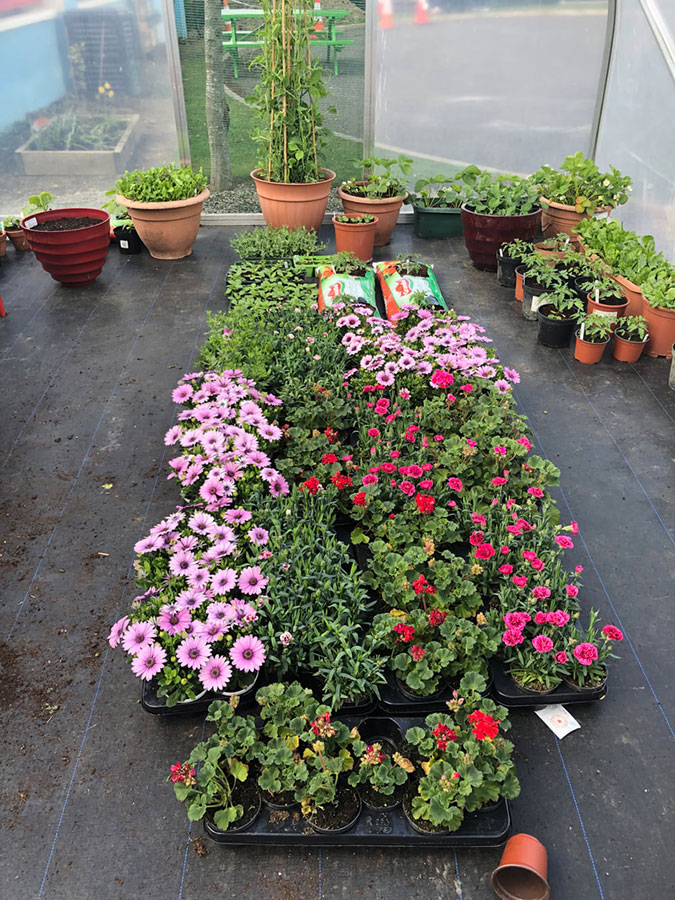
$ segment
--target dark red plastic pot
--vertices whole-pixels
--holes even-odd
[[[110,218],[108,213],[100,209],[86,208],[51,209],[22,219],[21,226],[31,248],[45,270],[56,280],[66,286],[82,286],[93,282],[100,274],[106,259],[110,243]],[[35,230],[34,225],[63,218],[78,218],[85,217],[99,220],[96,225],[64,231],[50,232]]]
[[[497,271],[496,255],[501,245],[517,238],[525,241],[532,242],[537,233],[541,217],[541,209],[524,215],[510,216],[492,215],[472,212],[465,203],[461,210],[461,217],[465,242],[470,259],[476,268],[487,271]]]

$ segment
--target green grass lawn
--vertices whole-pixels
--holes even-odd
[[[196,168],[201,166],[207,175],[210,171],[210,158],[205,109],[205,67],[202,43],[197,41],[180,44],[183,85],[186,108],[192,165]],[[257,148],[251,137],[256,114],[254,110],[228,96],[230,116],[229,142],[232,172],[234,180],[248,180],[250,173],[256,166]],[[330,141],[325,149],[322,164],[336,171],[338,183],[354,175],[357,169],[348,160],[362,157],[362,142],[331,136]]]

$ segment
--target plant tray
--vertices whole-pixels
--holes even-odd
[[[394,675],[387,669],[386,676],[387,680],[385,684],[379,686],[380,698],[378,705],[383,712],[400,716],[424,716],[436,712],[448,713],[447,702],[452,700],[453,687],[449,686],[438,697],[421,697],[417,700],[413,700],[405,696],[398,686]],[[491,682],[488,678],[488,686],[484,693],[487,697],[490,692]]]
[[[508,708],[523,707],[538,707],[556,704],[566,705],[593,702],[604,699],[607,689],[606,684],[590,691],[576,691],[562,684],[550,693],[542,695],[527,692],[518,687],[501,662],[491,659],[488,664],[492,677],[492,696],[501,704]]]
[[[206,713],[210,705],[214,700],[223,698],[210,693],[198,699],[177,704],[173,706],[167,706],[164,698],[158,698],[154,684],[143,681],[141,685],[141,704],[143,709],[150,714],[161,716],[178,716],[201,715]],[[255,704],[255,693],[263,682],[259,682],[249,696],[240,696],[238,711],[248,712],[250,707]]]
[[[264,807],[256,820],[245,830],[234,832],[221,831],[207,818],[204,823],[205,834],[214,842],[233,846],[242,845],[329,847],[336,846],[355,848],[384,847],[453,848],[502,847],[512,827],[508,802],[503,800],[490,809],[467,814],[460,828],[453,833],[441,835],[424,835],[414,830],[408,823],[400,806],[392,810],[382,811],[371,810],[364,806],[357,822],[348,832],[332,835],[315,833],[301,816],[292,810],[284,814]],[[271,814],[275,821],[270,821]]]

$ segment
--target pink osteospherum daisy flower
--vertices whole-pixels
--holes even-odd
[[[239,577],[238,583],[239,589],[243,594],[250,595],[258,595],[263,591],[270,578],[263,576],[260,566],[254,566],[243,569]]]
[[[211,579],[211,589],[215,595],[223,595],[228,593],[235,587],[237,578],[235,569],[230,568],[227,568],[216,571]]]
[[[122,643],[124,650],[134,655],[152,645],[156,632],[156,626],[151,622],[137,622],[128,626],[124,632],[122,638]]]
[[[115,648],[119,643],[122,637],[122,635],[129,623],[129,618],[125,615],[115,622],[111,628],[108,639],[108,642],[111,648]]]
[[[264,662],[266,657],[264,645],[256,636],[248,635],[237,639],[230,650],[230,657],[235,667],[241,671],[250,672],[258,671]]]
[[[213,656],[200,668],[199,675],[199,679],[202,685],[206,690],[215,691],[221,691],[228,683],[232,674],[232,667],[227,659],[222,656]]]
[[[208,643],[200,636],[191,636],[182,641],[176,650],[176,656],[178,661],[181,665],[194,670],[200,669],[204,663],[208,660],[211,655],[211,649]]]
[[[150,681],[154,676],[160,672],[166,661],[166,651],[158,644],[154,643],[141,650],[134,658],[131,664],[132,670],[136,676],[146,681]]]
[[[185,608],[179,608],[173,605],[165,605],[160,610],[157,620],[157,626],[171,636],[174,636],[184,631],[191,621],[191,615],[189,609]]]
[[[263,546],[267,544],[269,540],[269,534],[267,530],[261,527],[257,526],[250,529],[248,533],[248,537],[251,542],[252,543],[259,546]]]

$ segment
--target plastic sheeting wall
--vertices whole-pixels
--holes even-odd
[[[672,61],[675,44],[675,3],[671,0],[618,0],[616,27],[608,81],[600,124],[596,157],[600,165],[613,164],[634,179],[632,199],[614,215],[631,228],[654,236],[658,247],[675,261],[675,78],[672,70],[650,24],[648,12],[656,12],[655,22],[661,21],[661,32]]]

